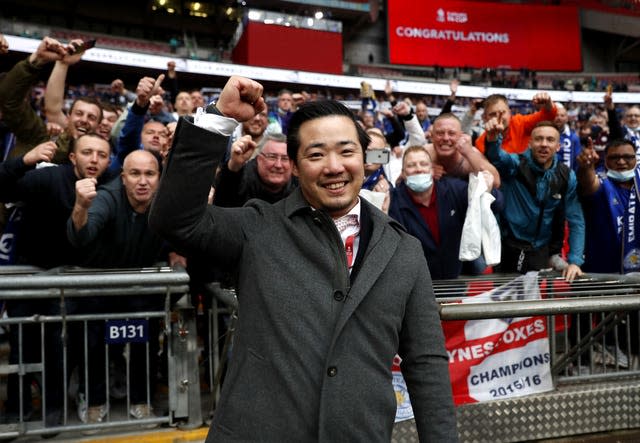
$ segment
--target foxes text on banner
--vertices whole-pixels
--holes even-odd
[[[390,62],[396,64],[421,65],[451,67],[500,68],[514,69],[578,71],[582,70],[579,16],[577,6],[555,6],[449,1],[388,0],[388,22]]]
[[[547,331],[547,323],[544,317],[532,317],[458,321],[443,322],[446,339],[446,346],[449,357],[450,372],[455,404],[459,404],[516,397],[551,390],[553,386],[550,368],[550,355]],[[534,299],[541,298],[536,273],[529,273],[493,290],[465,299],[465,303]]]

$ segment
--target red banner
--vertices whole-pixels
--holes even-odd
[[[389,55],[391,63],[400,64],[451,67],[500,68],[515,69],[577,71],[582,70],[579,16],[577,6],[514,5],[497,3],[481,3],[453,1],[389,0],[388,5]]]
[[[505,318],[443,322],[454,401],[456,405],[467,403],[517,397],[552,390],[553,386],[550,370],[550,354],[546,318],[538,316],[533,317]],[[529,273],[494,289],[464,299],[463,303],[486,303],[499,301],[530,300],[540,299],[541,294],[538,286],[537,273]],[[475,292],[476,288],[469,287],[469,293]]]

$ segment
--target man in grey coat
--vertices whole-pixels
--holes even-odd
[[[288,153],[301,186],[288,197],[272,205],[255,200],[238,209],[206,206],[212,172],[222,157],[229,136],[239,121],[247,120],[265,107],[260,84],[246,78],[230,77],[216,104],[196,114],[194,125],[182,118],[176,131],[174,145],[150,215],[150,225],[183,254],[198,254],[220,264],[226,264],[239,271],[238,292],[240,318],[228,371],[207,441],[328,442],[390,442],[396,407],[391,371],[394,354],[402,356],[402,370],[409,390],[420,441],[454,442],[458,440],[443,335],[427,266],[421,247],[400,225],[357,196],[364,178],[363,151],[369,140],[347,108],[334,101],[305,103],[291,118],[287,141]]]

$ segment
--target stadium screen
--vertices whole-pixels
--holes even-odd
[[[397,64],[451,67],[499,68],[540,70],[581,71],[582,65],[578,8],[571,6],[518,5],[497,3],[452,1],[388,0],[388,10],[389,54],[391,63]]]

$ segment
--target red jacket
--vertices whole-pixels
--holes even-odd
[[[507,132],[503,135],[502,149],[509,153],[523,153],[528,147],[530,136],[533,129],[538,122],[545,121],[554,121],[557,111],[555,105],[550,112],[545,108],[537,112],[527,115],[517,114],[512,116]],[[477,148],[484,154],[485,150],[485,146],[486,130],[478,138],[475,143]]]

